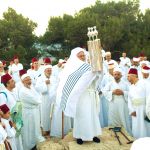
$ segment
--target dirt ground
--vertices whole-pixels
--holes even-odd
[[[101,136],[99,136],[101,140],[101,142],[97,144],[98,143],[90,142],[85,142],[81,145],[78,145],[75,140],[72,136],[72,132],[69,132],[68,135],[65,136],[64,139],[54,138],[49,138],[44,142],[37,145],[37,150],[82,150],[80,149],[85,150],[130,150],[130,148],[132,144],[127,144],[128,141],[125,138],[122,134],[118,132],[117,135],[118,135],[120,140],[122,144],[123,145],[120,145],[116,138],[114,133],[113,131],[108,129],[109,128],[104,128]],[[128,135],[124,129],[122,129],[123,133],[125,133],[125,134],[131,141],[134,140],[131,136]]]

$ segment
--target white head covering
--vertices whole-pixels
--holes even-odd
[[[112,55],[110,54],[112,53],[107,51],[105,54],[105,56],[110,55]]]
[[[27,77],[31,77],[27,74],[28,73],[24,74],[21,76],[21,80],[23,80]]]
[[[134,141],[132,145],[130,150],[149,150],[150,148],[150,137],[143,137],[145,138],[140,138]]]
[[[70,56],[66,63],[64,68],[61,73],[61,76],[58,77],[60,77],[60,81],[57,89],[57,93],[56,102],[59,106],[60,102],[60,99],[61,101],[60,96],[58,99],[58,95],[61,95],[62,91],[62,90],[67,79],[69,75],[79,68],[81,65],[85,63],[86,62],[81,61],[77,56],[78,53],[82,51],[83,52],[84,52],[86,56],[85,50],[79,47],[75,48],[71,51],[71,52]]]
[[[140,58],[138,57],[133,57],[133,61],[135,62],[139,62],[140,60]]]
[[[58,59],[60,60],[57,62],[61,63],[66,62],[62,59]]]
[[[118,72],[122,73],[121,69],[119,67],[115,67],[113,71],[114,72]]]
[[[43,68],[44,72],[45,70],[46,69],[51,68],[52,70],[52,65],[47,65],[43,66]]]

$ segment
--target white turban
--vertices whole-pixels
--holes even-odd
[[[45,70],[46,69],[51,68],[52,70],[52,65],[45,65],[44,68],[44,72]]]
[[[110,55],[111,55],[111,52],[105,52],[105,56]]]
[[[21,80],[23,80],[27,77],[31,77],[27,74],[28,73],[24,74],[21,76]]]
[[[121,69],[119,67],[115,67],[117,68],[114,68],[113,72],[118,72],[122,73]]]

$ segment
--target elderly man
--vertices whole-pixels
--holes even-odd
[[[129,112],[132,118],[132,131],[133,135],[135,138],[139,138],[148,136],[147,126],[147,122],[145,120],[146,112],[145,107],[146,109],[146,102],[148,97],[148,93],[146,91],[146,87],[145,82],[142,81],[144,80],[139,80],[138,77],[138,73],[137,69],[133,68],[131,68],[128,73],[128,80],[131,84],[131,86],[129,88],[128,100],[128,104]]]
[[[110,82],[104,87],[103,92],[104,95],[109,102],[108,119],[108,125],[111,126],[115,126],[113,127],[119,126],[123,126],[131,135],[131,128],[129,118],[128,107],[127,103],[128,97],[128,84],[123,80],[121,80],[122,75],[121,70],[120,68],[115,68],[113,72],[113,74],[114,80]]]
[[[44,71],[42,74],[37,80],[35,87],[38,92],[41,93],[42,96],[41,97],[42,102],[41,107],[41,126],[43,130],[45,135],[48,135],[50,130],[50,111],[52,102],[56,101],[55,100],[56,90],[57,86],[56,85],[56,81],[54,77],[52,75],[51,77],[52,71],[52,67],[51,65],[47,65],[43,67],[43,71]]]
[[[86,53],[84,49],[80,48],[76,48],[71,51],[71,54],[67,62],[61,75],[62,75],[62,79],[60,80],[60,84],[62,89],[60,91],[61,96],[59,97],[61,98],[60,107],[64,110],[64,114],[67,116],[75,118],[74,119],[73,137],[77,139],[77,143],[79,144],[83,144],[83,141],[93,141],[99,144],[100,140],[97,136],[101,135],[101,127],[99,121],[98,115],[98,111],[97,110],[99,106],[98,103],[99,98],[96,91],[96,84],[98,79],[98,74],[95,74],[97,73],[91,71],[91,68],[89,64],[85,63],[86,58],[85,55]]]
[[[27,74],[25,74],[21,76],[21,79],[23,83],[23,85],[22,89],[21,89],[19,94],[20,98],[21,99],[23,104],[22,111],[22,116],[24,124],[23,129],[23,145],[25,150],[29,150],[33,148],[34,148],[37,143],[42,142],[45,140],[43,136],[42,138],[40,126],[40,115],[39,106],[41,103],[40,96],[35,89],[30,85],[32,84],[30,76]]]

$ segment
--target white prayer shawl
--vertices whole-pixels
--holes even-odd
[[[6,141],[7,133],[6,131],[1,124],[0,125],[0,144],[4,144],[5,139]]]
[[[22,70],[23,69],[23,65],[20,63],[19,62],[16,66],[16,64],[12,64],[11,70],[12,74],[12,76],[15,82],[18,83],[16,82],[20,81],[19,70]]]
[[[84,64],[86,64],[86,63],[80,60],[79,59],[77,56],[78,53],[82,51],[83,52],[86,54],[84,49],[78,47],[74,49],[71,52],[71,54],[65,65],[65,66],[62,72],[61,71],[61,76],[58,87],[57,91],[56,102],[57,107],[59,108],[60,106],[62,96],[62,92],[68,78],[71,74],[77,70]]]
[[[16,97],[15,93],[10,91],[5,88],[5,90],[0,91],[5,93],[0,93],[0,105],[5,104],[9,107],[10,111],[16,104]]]
[[[42,74],[37,80],[35,87],[36,90],[40,93],[41,93],[41,102],[42,100],[41,107],[41,125],[44,131],[49,131],[50,129],[50,118],[51,104],[55,101],[56,97],[56,93],[57,85],[56,79],[52,76],[48,79],[45,75],[46,74]],[[50,84],[47,85],[45,82],[46,80],[50,80]]]
[[[40,115],[39,106],[41,103],[40,96],[34,88],[35,87],[31,87],[31,89],[29,89],[25,87],[23,87],[20,91],[19,95],[21,99],[23,104],[22,113],[22,117],[24,124],[23,128],[22,129],[23,133],[22,135],[23,141],[23,145],[25,150],[29,150],[35,146],[38,142],[40,142],[44,141],[44,139],[41,134],[40,123]]]
[[[91,83],[95,78],[97,76],[89,70],[90,68],[91,67],[87,64],[83,64],[80,69],[76,71],[69,76],[67,81],[66,82],[62,91],[61,102],[61,107],[64,111],[65,115],[70,117],[74,117],[76,113],[76,105],[78,101],[80,96],[84,91]],[[83,68],[83,73],[82,73],[81,69],[82,70]],[[81,75],[80,73],[81,71]]]
[[[7,133],[7,138],[10,143],[10,144],[12,148],[12,150],[17,150],[16,142],[15,138],[16,132],[15,128],[10,126],[9,122],[10,121],[3,118],[1,120],[4,125],[5,125],[5,129]]]
[[[132,84],[129,88],[128,103],[129,113],[131,114],[132,112],[136,112],[136,117],[132,116],[132,132],[134,137],[137,138],[149,136],[146,134],[148,134],[147,127],[147,123],[144,119],[146,116],[146,100],[148,97],[147,92],[146,94],[146,89],[145,85],[143,81],[139,80],[136,84]]]
[[[109,83],[104,87],[103,92],[103,93],[105,97],[109,102],[109,108],[108,113],[109,111],[108,120],[108,125],[113,126],[123,126],[131,135],[131,129],[129,117],[128,107],[127,103],[128,99],[128,85],[125,81],[121,80],[118,84],[116,81],[113,81]],[[122,90],[124,94],[119,96],[117,95],[113,95],[112,93],[115,89],[119,89]]]

